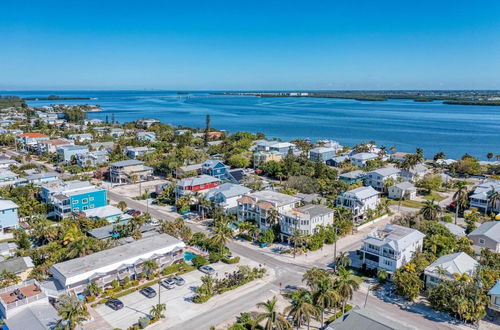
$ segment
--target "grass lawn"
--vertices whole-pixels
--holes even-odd
[[[413,200],[404,200],[401,202],[401,206],[405,207],[414,208],[418,208],[418,209],[422,208],[424,204],[421,202]],[[389,199],[390,203],[390,205],[394,205],[397,206],[399,205],[399,201]]]
[[[436,192],[431,192],[431,194],[422,195],[422,198],[426,200],[431,200],[433,199],[437,202],[439,202],[445,199],[446,197],[443,196]]]

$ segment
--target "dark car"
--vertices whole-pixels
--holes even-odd
[[[131,210],[126,211],[126,214],[131,215],[137,211],[133,209],[129,209]]]
[[[156,292],[153,288],[149,287],[146,287],[142,289],[141,288],[140,293],[149,298],[154,298],[156,296]]]
[[[122,309],[124,306],[122,302],[118,299],[111,299],[106,302],[106,305],[116,311],[117,310]]]

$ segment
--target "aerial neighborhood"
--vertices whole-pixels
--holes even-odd
[[[166,125],[156,119],[144,118],[120,124],[113,113],[99,113],[85,105],[58,105],[33,108],[14,98],[5,98],[0,107],[0,313],[5,329],[237,329],[454,329],[477,326],[492,330],[500,323],[500,155],[487,154],[488,161],[481,161],[467,154],[456,160],[446,158],[446,150],[426,158],[422,149],[406,152],[370,141],[348,146],[330,139],[279,141],[261,133],[233,132],[214,128],[208,114],[203,128]]]

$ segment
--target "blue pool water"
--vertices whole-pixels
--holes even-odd
[[[196,255],[196,254],[189,252],[184,252],[184,260],[187,261],[191,261]]]
[[[500,107],[484,106],[446,105],[439,101],[431,102],[415,102],[411,100],[391,100],[384,102],[337,99],[289,97],[277,98],[262,98],[247,96],[229,96],[211,95],[206,92],[194,92],[187,95],[178,95],[174,92],[164,91],[40,91],[4,92],[0,91],[0,95],[18,95],[23,97],[52,95],[93,97],[93,100],[28,101],[29,106],[42,106],[56,103],[75,104],[87,103],[100,105],[103,111],[89,114],[89,118],[110,119],[113,114],[118,122],[127,122],[142,118],[156,118],[166,123],[196,127],[204,127],[205,115],[210,114],[213,127],[234,132],[239,131],[264,132],[268,137],[286,140],[297,138],[309,138],[314,141],[327,138],[336,140],[345,145],[353,145],[362,141],[376,141],[378,145],[393,146],[399,151],[414,152],[416,147],[423,148],[426,157],[431,157],[437,152],[444,151],[449,158],[457,158],[468,153],[485,161],[487,152],[500,153]]]

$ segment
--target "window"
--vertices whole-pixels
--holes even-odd
[[[82,198],[82,203],[84,204],[88,203],[88,199],[84,198],[83,200]]]
[[[74,213],[75,212],[79,211],[79,208],[77,207],[75,208],[73,208]]]
[[[485,240],[481,238],[479,239],[479,243],[484,245],[485,244]]]
[[[89,208],[87,206],[82,206],[84,207],[81,209],[86,210]]]
[[[94,204],[92,204],[91,203],[90,208],[94,208]]]
[[[94,197],[90,197],[89,199],[90,201],[94,201]]]
[[[73,200],[73,204],[78,204],[78,200]]]
[[[500,307],[500,297],[495,297],[495,301],[494,299],[495,303],[495,305],[499,305]]]
[[[384,262],[383,263],[388,266],[392,266],[392,261],[388,260],[384,260]]]

